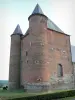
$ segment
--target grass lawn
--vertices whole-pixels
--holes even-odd
[[[17,98],[22,97],[31,96],[38,95],[35,93],[26,93],[22,90],[12,91],[4,90],[0,90],[0,100],[5,100],[11,98]]]
[[[12,91],[4,90],[0,89],[0,100],[5,100],[11,98],[15,98],[26,97],[38,95],[45,94],[48,92],[40,93],[26,93],[26,92],[22,90],[18,90]],[[49,93],[50,93],[50,92],[49,91]],[[52,93],[52,92],[51,91],[51,93]]]
[[[0,89],[0,98],[1,100],[5,100],[10,98],[19,98],[19,97],[35,96],[36,95],[46,94],[46,93],[49,93],[49,94],[54,92],[44,92],[44,93],[26,93],[26,92],[24,92],[23,90],[9,91],[8,90],[2,90],[2,89]],[[59,91],[57,91],[58,93]],[[55,92],[55,91],[54,91]]]
[[[51,93],[55,93],[55,92],[62,92],[59,89],[58,91],[52,91],[52,92],[44,92],[44,93],[27,93],[22,90],[16,90],[16,91],[8,91],[8,90],[2,90],[2,89],[0,89],[0,100],[6,100],[11,98],[13,99],[13,98],[20,98],[20,97],[29,97],[29,96],[42,95],[42,94],[51,94]],[[59,99],[59,100],[75,100],[74,98],[75,98],[75,97],[62,98],[62,99]],[[62,90],[63,91],[63,90]],[[58,99],[57,99],[58,100]]]

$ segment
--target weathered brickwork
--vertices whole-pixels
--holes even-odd
[[[11,38],[11,46],[10,55],[10,59],[9,72],[9,89],[15,89],[19,88],[20,82],[20,57],[21,53],[19,52],[21,52],[21,48],[20,45],[21,47],[20,42],[21,44],[20,36],[18,35],[12,35]]]
[[[55,81],[55,84],[57,84],[57,78],[59,82],[60,80],[61,79],[57,77],[57,68],[58,64],[61,64],[63,67],[63,78],[61,78],[62,80],[66,78],[66,80],[66,81],[63,82],[67,82],[66,74],[68,77],[72,75],[72,63],[71,59],[70,44],[70,39],[69,35],[67,35],[60,33],[47,29],[47,18],[43,16],[36,15],[36,16],[31,17],[29,20],[29,35],[23,38],[22,41],[22,49],[21,53],[22,55],[21,60],[22,64],[21,69],[22,67],[21,72],[21,84],[24,85],[25,85],[24,82],[28,83],[32,84],[30,83],[48,82],[50,83],[50,89],[52,89],[52,87],[54,84],[54,83],[52,84],[52,79],[51,79],[54,74],[55,79],[54,77],[53,81]],[[63,83],[63,88],[65,87],[65,83],[61,82]],[[26,55],[26,50],[28,53],[27,57]],[[55,89],[60,85],[55,85],[56,86]],[[44,20],[43,22],[40,20]],[[53,88],[54,90],[54,87]]]
[[[48,35],[50,34],[50,36],[49,36],[48,36],[48,40],[49,40],[48,43],[49,47],[48,45],[49,51],[49,57],[50,55],[49,59],[51,56],[51,61],[52,59],[51,63],[56,65],[54,66],[53,71],[53,73],[55,68],[55,71],[56,75],[57,73],[56,69],[57,71],[57,65],[60,64],[63,66],[63,73],[66,74],[71,74],[72,72],[72,62],[71,58],[70,45],[70,39],[68,35],[61,34],[53,31],[48,30]],[[50,43],[49,37],[52,36],[50,37],[53,38]]]
[[[37,16],[33,16],[33,17],[29,19],[29,35],[27,37],[23,38],[22,43],[22,60],[21,58],[22,62],[22,71],[21,73],[22,77],[21,75],[22,80],[21,82],[25,81],[26,79],[26,81],[31,83],[33,82],[38,83],[36,82],[41,82],[48,81],[49,79],[49,73],[50,75],[49,68],[48,58],[47,39],[46,32],[47,28],[47,18],[43,16],[39,16],[39,15]],[[44,19],[44,20],[46,21],[42,22],[40,21]],[[26,55],[26,50],[28,53],[27,57]],[[43,31],[45,27],[46,30],[44,31]],[[32,19],[36,19],[35,21]],[[30,77],[27,77],[28,76]]]
[[[9,77],[9,88],[14,89],[21,87],[25,87],[23,88],[28,92],[32,92],[47,91],[59,89],[73,89],[74,87],[74,81],[75,79],[73,75],[74,71],[74,69],[72,63],[70,41],[70,36],[65,34],[66,33],[61,33],[47,28],[47,23],[48,19],[45,15],[41,14],[33,14],[28,18],[29,22],[29,27],[27,32],[26,35],[25,35],[21,37],[21,31],[19,28],[16,30],[19,30],[18,32],[16,31],[15,30],[16,34],[11,36],[11,43],[10,60]],[[20,31],[20,32],[17,36],[17,34]]]

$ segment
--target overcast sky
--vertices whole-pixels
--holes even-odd
[[[8,79],[9,69],[9,64],[10,48],[10,41],[11,37],[10,36],[13,32],[17,24],[20,24],[20,26],[22,30],[23,34],[25,33],[28,27],[28,18],[30,14],[31,14],[34,9],[34,8],[36,5],[38,3],[42,9],[45,15],[46,15],[57,25],[61,28],[61,30],[65,32],[66,33],[71,35],[71,44],[74,45],[75,45],[75,24],[74,26],[75,22],[75,10],[74,3],[75,5],[75,0],[0,0],[0,79]]]

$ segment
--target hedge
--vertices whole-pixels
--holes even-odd
[[[9,100],[49,100],[62,98],[75,96],[75,90],[68,90],[70,91],[66,91],[53,93],[44,94],[35,96],[25,97],[18,98],[8,99]]]

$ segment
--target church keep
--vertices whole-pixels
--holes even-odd
[[[24,35],[23,35],[19,25],[18,24],[11,37],[11,44],[10,57],[9,76],[9,89],[15,89],[24,88],[26,92],[27,91],[34,91],[32,92],[39,91],[47,91],[59,89],[72,89],[74,86],[73,81],[74,79],[73,74],[74,72],[72,63],[71,52],[70,36],[66,34],[51,21],[42,11],[39,5],[37,4],[33,12],[28,18],[29,23],[29,27]]]

